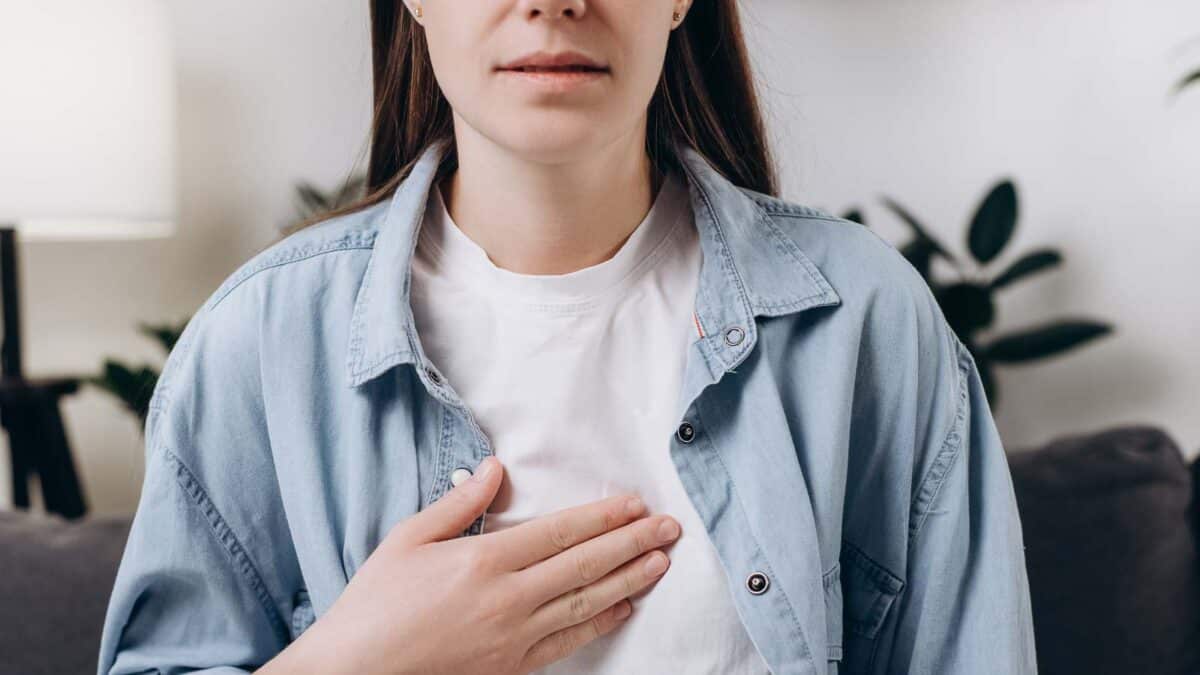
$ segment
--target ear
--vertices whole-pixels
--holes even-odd
[[[420,25],[423,14],[423,10],[420,2],[412,1],[403,3],[407,9],[413,16],[415,21]]]

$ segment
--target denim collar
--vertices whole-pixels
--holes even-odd
[[[739,364],[752,349],[757,339],[756,316],[778,316],[816,307],[840,304],[840,297],[813,263],[783,231],[756,199],[728,180],[692,147],[680,144],[677,148],[688,184],[691,205],[702,248],[702,262],[694,315],[699,343],[714,380]],[[449,140],[444,138],[428,146],[396,189],[379,226],[363,282],[356,298],[349,334],[347,368],[349,387],[357,387],[401,363],[427,362],[417,339],[410,299],[410,266],[427,198]]]

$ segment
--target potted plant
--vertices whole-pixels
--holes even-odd
[[[995,365],[1034,361],[1065,352],[1111,332],[1110,324],[1083,318],[1064,318],[999,336],[983,343],[977,334],[992,326],[995,318],[995,296],[1019,281],[1061,265],[1063,255],[1055,249],[1043,248],[1029,251],[1002,269],[994,270],[994,261],[1011,240],[1018,220],[1018,195],[1013,181],[1005,179],[995,185],[977,208],[966,232],[966,246],[970,260],[965,260],[940,243],[910,212],[893,199],[883,196],[883,203],[912,230],[913,239],[898,249],[930,285],[948,323],[975,359],[985,391],[993,405],[1000,399],[993,373]],[[937,280],[932,273],[932,261],[940,257],[955,269],[957,277],[948,281]],[[861,211],[851,210],[843,218],[867,225]]]

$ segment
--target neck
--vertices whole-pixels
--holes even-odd
[[[645,151],[644,126],[639,133],[621,137],[611,144],[565,159],[535,159],[519,156],[473,132],[456,133],[457,170],[442,182],[441,191],[451,218],[467,236],[485,250],[495,266],[522,274],[566,274],[610,259],[646,216],[662,181]],[[456,124],[456,129],[470,128],[464,124]]]

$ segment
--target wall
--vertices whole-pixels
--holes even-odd
[[[896,244],[907,240],[909,230],[884,208],[879,197],[888,194],[921,218],[941,241],[966,260],[965,230],[976,206],[999,177],[1013,178],[1022,206],[1017,233],[991,273],[1033,248],[1054,247],[1064,252],[1064,267],[1007,288],[998,303],[996,327],[985,338],[1066,316],[1096,318],[1116,324],[1115,334],[1052,360],[998,369],[997,423],[1009,450],[1036,445],[1057,435],[1131,423],[1161,424],[1192,456],[1200,449],[1200,266],[1200,88],[1172,101],[1166,96],[1173,83],[1200,64],[1200,3],[1178,0],[1150,3],[1127,0],[998,2],[994,0],[835,3],[804,0],[747,2],[746,30],[752,34],[782,161],[786,197],[841,213],[852,206],[862,207],[871,226]]]
[[[1200,360],[1196,262],[1200,241],[1200,89],[1173,102],[1165,97],[1170,85],[1200,58],[1200,4],[1191,1],[1137,2],[997,2],[744,0],[744,16],[781,166],[784,197],[839,212],[858,205],[888,241],[903,242],[907,231],[878,201],[885,193],[906,205],[955,251],[964,253],[963,228],[986,190],[1002,175],[1016,180],[1023,210],[1015,239],[996,266],[1034,247],[1055,246],[1065,252],[1065,267],[1010,288],[999,300],[997,333],[1068,315],[1101,318],[1118,326],[1116,334],[1058,359],[999,370],[998,424],[1010,450],[1062,435],[1125,423],[1161,424],[1193,455],[1200,446]],[[160,242],[22,246],[28,370],[31,374],[95,371],[105,356],[161,364],[157,346],[135,333],[136,322],[185,318],[237,265],[276,239],[278,228],[295,217],[292,183],[307,178],[329,188],[342,179],[365,150],[369,110],[369,69],[366,3],[211,0],[205,3],[171,3],[178,43],[182,217],[178,237]],[[135,419],[104,393],[89,388],[64,403],[64,413],[93,513],[129,512],[135,509],[142,476],[142,445]],[[7,462],[0,462],[0,503],[8,503]]]
[[[137,322],[177,321],[190,315],[229,273],[256,252],[276,240],[279,227],[291,223],[297,214],[292,183],[308,179],[328,189],[342,181],[365,150],[370,107],[369,40],[365,3],[312,0],[300,3],[211,0],[202,3],[171,2],[178,66],[180,220],[175,238],[137,243],[68,244],[26,243],[20,248],[27,374],[97,372],[106,356],[131,363],[161,365],[164,356],[156,344],[136,332]],[[92,513],[128,513],[135,509],[143,475],[142,441],[137,419],[106,393],[89,386],[64,401],[63,414]],[[0,504],[11,504],[6,436],[0,462]],[[34,485],[35,506],[41,503]]]

